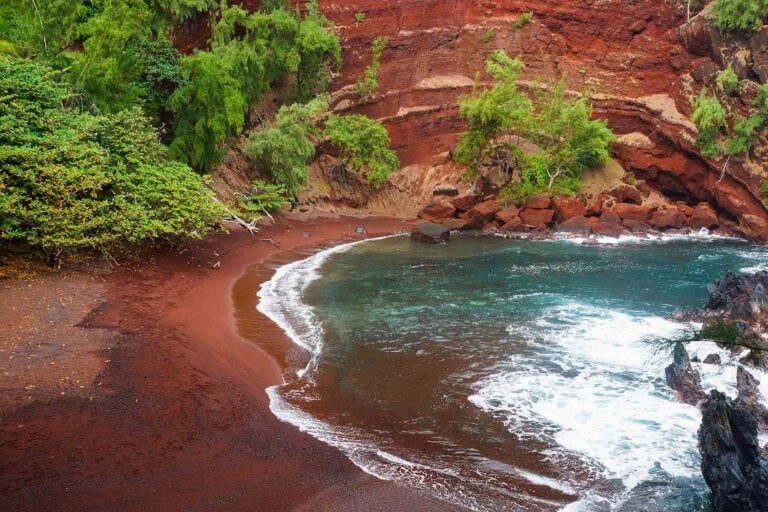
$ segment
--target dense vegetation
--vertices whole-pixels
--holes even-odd
[[[519,59],[512,59],[504,51],[497,51],[487,60],[487,70],[496,82],[490,89],[479,91],[460,101],[460,114],[467,122],[467,130],[453,154],[456,161],[468,167],[467,176],[471,180],[480,177],[483,166],[490,162],[496,165],[503,179],[510,179],[501,196],[511,202],[521,202],[532,196],[544,193],[570,194],[579,191],[580,177],[584,170],[604,162],[610,157],[609,144],[615,137],[602,120],[592,120],[592,107],[586,94],[573,96],[568,92],[564,81],[549,87],[543,86],[536,94],[536,107],[528,94],[519,90],[517,82],[524,65]],[[525,142],[534,145],[525,152],[522,147]]]
[[[168,160],[154,130],[139,108],[130,108],[115,114],[97,114],[69,106],[78,102],[64,84],[53,79],[56,74],[51,68],[37,62],[0,56],[0,239],[18,242],[42,252],[55,264],[65,253],[86,249],[106,251],[117,244],[159,238],[169,239],[184,236],[201,237],[220,219],[221,211],[201,177],[182,163]]]
[[[330,22],[319,13],[317,0],[310,0],[292,12],[288,0],[265,0],[256,13],[220,0],[92,0],[88,2],[11,0],[0,5],[0,238],[46,254],[53,260],[69,252],[94,249],[106,251],[120,243],[203,235],[224,215],[268,213],[285,204],[307,183],[308,165],[314,156],[314,140],[324,135],[317,122],[329,104],[324,94],[333,68],[341,65],[341,46]],[[244,134],[252,107],[277,87],[288,100],[271,124],[253,135],[246,152],[276,183],[255,182],[252,190],[226,206],[217,202],[200,173],[218,164],[231,139]],[[343,164],[364,172],[378,185],[398,162],[386,147],[388,137],[382,125],[366,118],[362,125],[374,139],[361,144],[370,160],[344,155]],[[169,35],[175,26],[197,17],[207,18],[212,30],[208,42],[184,57],[171,44]],[[377,38],[371,75],[365,77],[375,90],[376,70],[383,46]],[[344,152],[347,140],[334,134]],[[355,116],[341,123],[360,123]]]
[[[758,30],[768,18],[768,0],[716,0],[712,11],[715,18],[715,24],[720,31],[735,31],[740,30],[751,31]]]

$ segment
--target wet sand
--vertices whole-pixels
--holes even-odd
[[[101,264],[40,275],[26,281],[6,280],[0,282],[0,510],[29,511],[178,511],[312,511],[457,510],[444,503],[366,474],[336,451],[276,419],[269,411],[265,388],[281,382],[282,365],[287,357],[304,357],[274,324],[254,309],[254,279],[268,279],[276,266],[341,241],[363,238],[354,229],[365,226],[368,237],[389,234],[404,228],[400,219],[345,219],[285,220],[264,228],[256,239],[245,233],[217,236],[175,251],[150,250],[114,269]],[[249,268],[247,282],[239,282]]]

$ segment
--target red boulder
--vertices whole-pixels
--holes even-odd
[[[715,211],[707,202],[702,202],[694,208],[690,218],[687,223],[688,226],[694,229],[699,230],[703,228],[710,229],[715,229],[720,225]]]
[[[447,228],[451,230],[466,230],[469,223],[468,220],[460,218],[451,218],[443,221],[441,224]]]
[[[513,205],[505,208],[496,213],[496,218],[504,224],[519,216],[519,212],[518,208]]]
[[[677,229],[682,227],[686,224],[687,218],[683,212],[676,208],[672,207],[662,210],[658,210],[654,212],[650,220],[650,225],[658,229],[668,229],[673,228]]]
[[[456,208],[451,204],[440,199],[435,199],[431,201],[418,212],[417,218],[437,222],[453,217],[454,213],[456,212]]]
[[[650,208],[645,206],[627,203],[621,203],[613,206],[613,211],[623,220],[647,221],[650,216]]]
[[[548,209],[550,206],[550,198],[547,196],[540,196],[528,200],[524,206],[529,209]]]
[[[525,225],[534,227],[535,228],[546,228],[553,220],[555,214],[554,210],[547,209],[525,208],[520,214],[520,218]]]
[[[579,216],[571,217],[560,224],[557,229],[562,232],[577,233],[588,234],[592,232],[593,224],[588,218],[580,214]]]
[[[527,231],[527,229],[520,218],[521,217],[515,217],[503,225],[500,229],[500,231],[505,232],[516,232]]]
[[[451,200],[451,204],[458,210],[463,211],[468,211],[472,209],[477,203],[479,198],[476,194],[467,193],[459,196]]]
[[[636,187],[624,184],[617,187],[610,191],[610,195],[615,198],[617,202],[622,203],[642,204],[642,194]]]
[[[584,216],[587,211],[586,201],[581,197],[569,197],[557,196],[552,199],[552,207],[555,212],[555,219],[560,222],[579,216]]]

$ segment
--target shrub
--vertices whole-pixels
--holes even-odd
[[[369,183],[376,187],[383,185],[387,180],[391,172],[397,169],[399,163],[396,153],[389,148],[389,136],[387,130],[381,123],[364,116],[355,114],[342,116],[331,114],[326,121],[326,135],[330,138],[331,142],[339,151],[342,165],[353,172],[362,172]]]
[[[718,140],[721,131],[727,129],[727,115],[725,109],[714,94],[712,96],[706,88],[701,91],[699,96],[692,101],[692,106],[694,111],[691,119],[698,129],[698,135],[696,141],[697,146],[704,157],[714,159],[720,156],[721,150]]]
[[[718,88],[727,95],[732,96],[738,92],[739,81],[738,77],[730,65],[724,70],[717,74],[716,81]]]
[[[378,86],[378,70],[380,66],[380,62],[383,51],[388,43],[388,38],[384,37],[376,37],[372,43],[372,58],[371,63],[367,66],[363,77],[358,79],[356,83],[358,94],[363,97],[374,93]]]
[[[484,43],[488,43],[489,42],[494,38],[495,34],[495,29],[493,28],[488,28],[481,37],[481,41]]]
[[[768,19],[768,0],[716,0],[712,10],[715,19],[714,23],[719,30],[724,32],[741,30],[750,31],[758,30],[766,19]]]
[[[355,16],[356,21],[359,23],[363,23],[366,19],[366,14],[363,12],[356,12],[354,16]]]
[[[44,253],[53,262],[58,262],[64,254],[85,250],[108,250],[118,243],[160,238],[199,237],[206,233],[218,219],[221,212],[201,178],[183,164],[166,160],[164,147],[158,142],[154,131],[138,107],[115,114],[98,115],[62,106],[72,101],[66,85],[52,80],[55,75],[50,68],[38,63],[0,56],[0,240],[20,242]]]
[[[512,30],[517,31],[521,29],[531,22],[533,18],[533,12],[523,12],[520,16],[512,25]]]
[[[250,194],[241,194],[237,196],[237,204],[235,205],[240,215],[249,219],[265,215],[269,215],[285,207],[290,205],[289,194],[285,187],[281,185],[267,183],[261,180],[257,180],[253,182]]]
[[[307,138],[316,132],[315,122],[318,115],[328,108],[328,97],[320,97],[307,104],[297,104],[281,107],[273,124],[265,129],[251,134],[245,152],[249,159],[262,168],[270,172],[274,181],[283,188],[288,195],[295,196],[307,183],[309,172],[308,166],[315,154],[315,145]]]

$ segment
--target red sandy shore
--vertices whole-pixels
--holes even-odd
[[[27,281],[0,280],[0,511],[288,511],[423,511],[456,510],[446,504],[365,474],[338,452],[276,419],[270,412],[264,388],[281,382],[280,358],[289,350],[285,335],[253,308],[255,280],[267,279],[275,265],[330,244],[354,238],[355,227],[364,226],[372,237],[404,229],[402,220],[380,219],[324,219],[305,222],[285,220],[264,229],[258,238],[272,238],[280,248],[242,233],[218,236],[173,253],[153,252],[113,270],[99,266],[40,275]],[[247,288],[247,296],[237,286],[249,267]],[[253,272],[253,265],[262,265],[262,272]]]

